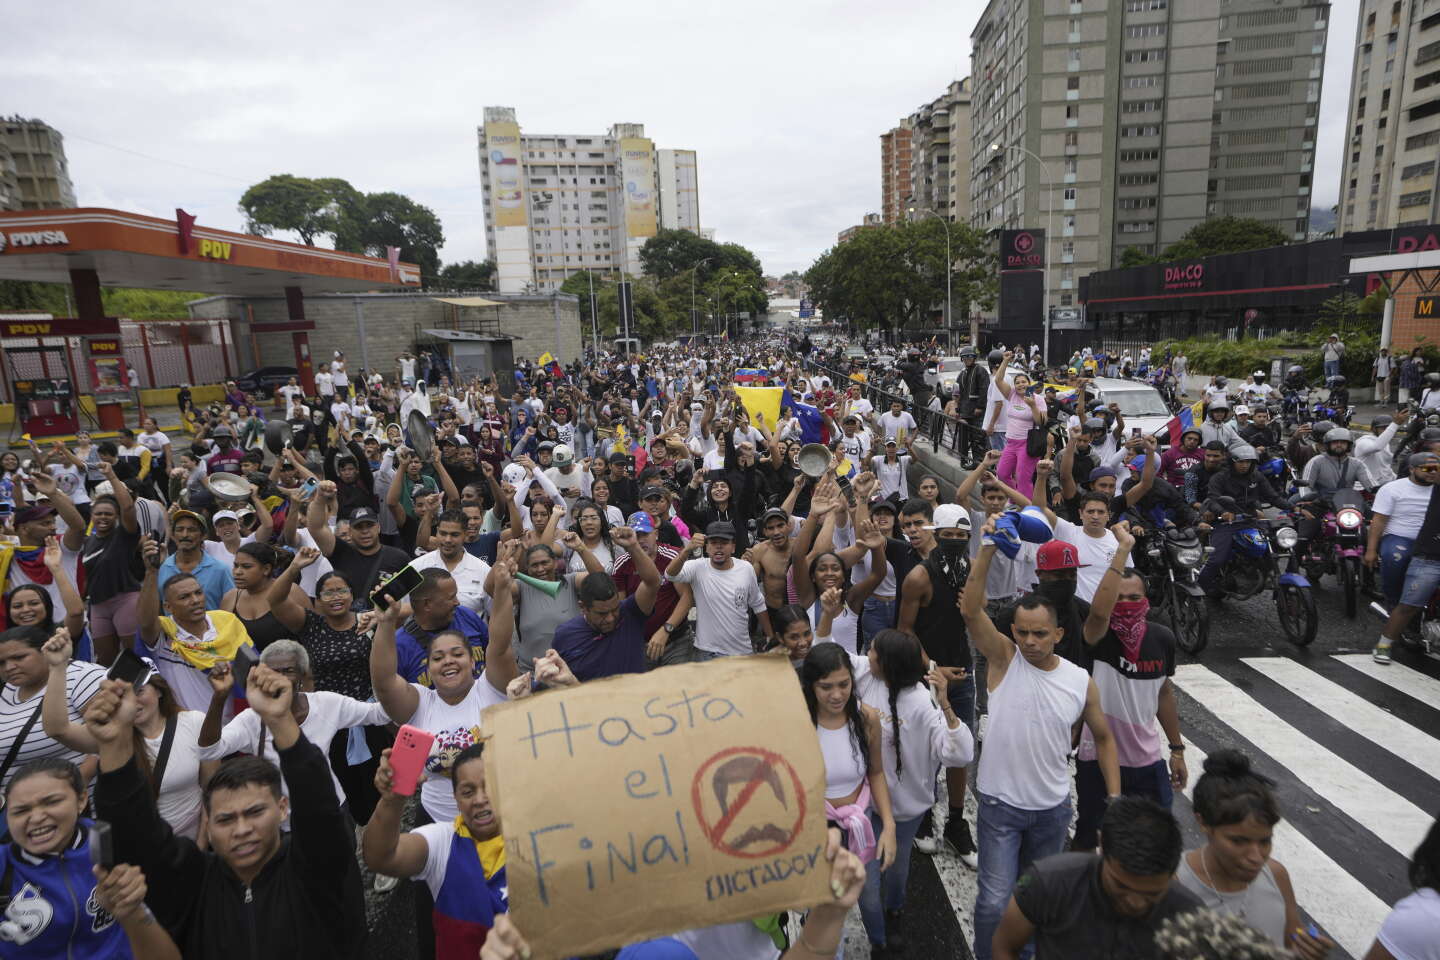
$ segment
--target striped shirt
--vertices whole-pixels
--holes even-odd
[[[0,758],[7,754],[13,742],[43,700],[43,691],[24,701],[19,700],[19,689],[7,683],[0,692]],[[83,709],[97,691],[105,676],[105,669],[95,664],[81,661],[72,661],[67,668],[67,701],[71,722],[81,723]],[[47,736],[38,717],[6,775],[4,785],[26,762],[55,756],[77,764],[84,755],[65,746]]]

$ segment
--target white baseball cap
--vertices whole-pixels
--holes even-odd
[[[943,504],[935,509],[932,523],[925,526],[927,530],[960,529],[969,532],[971,528],[971,521],[968,509],[958,504]]]
[[[216,512],[212,517],[212,527],[222,520],[233,520],[238,522],[240,518],[238,514],[231,510],[222,510]]]

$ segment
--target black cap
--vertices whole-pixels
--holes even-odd
[[[707,539],[721,539],[733,541],[736,539],[736,529],[733,523],[726,521],[714,521],[707,526],[705,533]]]
[[[760,520],[761,530],[770,518],[780,518],[790,525],[790,514],[786,511],[778,507],[772,507],[764,512]]]
[[[608,462],[612,464],[630,464],[631,458],[626,454],[618,451],[610,454]]]
[[[653,484],[645,487],[640,491],[639,499],[643,500],[650,497],[657,497],[668,498],[669,492],[665,487]]]
[[[878,510],[886,510],[897,516],[899,512],[899,507],[895,500],[888,498],[874,498],[869,505],[869,510],[872,514]]]
[[[350,514],[349,521],[352,526],[362,523],[379,523],[379,517],[373,509],[366,507],[357,507]]]

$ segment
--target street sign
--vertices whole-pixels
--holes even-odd
[[[813,301],[806,299],[801,299],[799,306],[799,319],[809,319],[814,317],[814,306]]]

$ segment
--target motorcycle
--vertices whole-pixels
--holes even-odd
[[[1363,494],[1353,489],[1342,489],[1334,492],[1327,497],[1319,534],[1308,544],[1304,555],[1299,561],[1311,582],[1318,582],[1326,573],[1335,575],[1343,590],[1346,618],[1353,619],[1356,615],[1364,581],[1362,562],[1367,539],[1366,504]]]
[[[1341,427],[1348,427],[1355,412],[1355,406],[1351,405],[1343,408],[1331,405],[1327,399],[1315,403],[1312,410],[1313,414],[1312,421],[1330,421]]]
[[[1417,402],[1412,400],[1409,405],[1411,414],[1394,449],[1392,468],[1399,477],[1407,472],[1404,468],[1410,454],[1417,449],[1421,432],[1428,427],[1440,427],[1440,411],[1432,409],[1426,410],[1422,409]]]
[[[1167,527],[1157,531],[1149,537],[1146,549],[1149,591],[1152,608],[1166,610],[1171,627],[1180,648],[1192,656],[1198,656],[1207,645],[1210,626],[1210,611],[1204,591],[1198,584],[1198,573],[1206,553],[1194,528]]]
[[[1307,419],[1306,414],[1310,407],[1310,390],[1308,386],[1286,387],[1283,393],[1281,418],[1287,430],[1292,430]]]
[[[1230,599],[1247,600],[1267,590],[1272,592],[1280,624],[1287,639],[1296,645],[1307,646],[1313,641],[1318,630],[1318,613],[1310,581],[1303,574],[1288,569],[1294,564],[1291,552],[1299,539],[1291,518],[1284,515],[1273,519],[1235,512],[1232,553],[1220,572],[1219,586]]]

